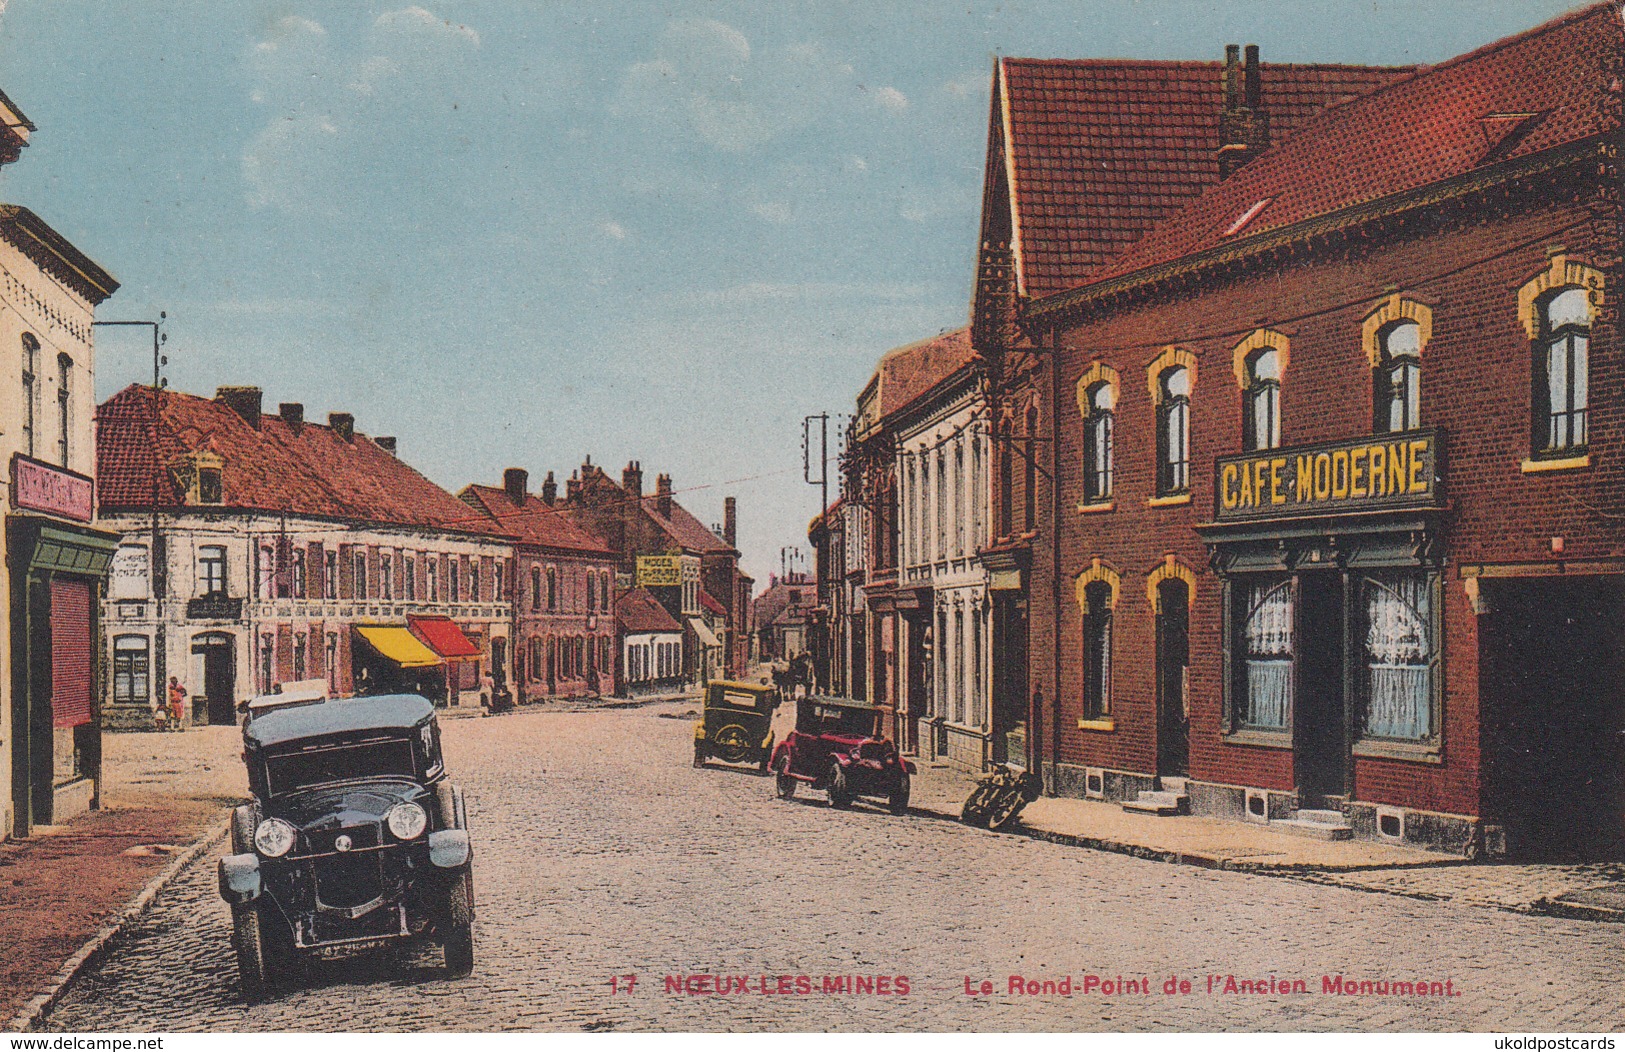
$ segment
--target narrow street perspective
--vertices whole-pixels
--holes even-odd
[[[475,843],[477,972],[467,979],[446,980],[437,953],[364,953],[314,963],[272,1001],[247,1007],[238,996],[228,908],[218,898],[212,854],[191,865],[101,962],[84,974],[43,1024],[50,1032],[129,1030],[752,1030],[1495,1029],[1582,1030],[1616,1025],[1615,978],[1625,927],[1541,917],[1149,861],[978,830],[920,809],[899,818],[866,803],[836,811],[815,791],[778,801],[771,780],[741,766],[690,766],[693,703],[682,701],[637,708],[543,713],[445,723],[446,762],[464,788]],[[1447,997],[1322,993],[1324,979],[1450,983]],[[824,977],[907,977],[888,994],[823,993]],[[1009,993],[1009,979],[1072,981],[1072,995]],[[1150,983],[1149,994],[1083,991],[1088,976]],[[743,977],[748,989],[720,995],[696,976]],[[811,977],[812,993],[775,993],[779,976]],[[1189,979],[1192,993],[1163,995],[1169,977]],[[1260,993],[1223,993],[1226,977],[1247,982]],[[1309,993],[1273,992],[1302,978]]]

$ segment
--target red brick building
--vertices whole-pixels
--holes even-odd
[[[549,697],[613,694],[616,682],[616,634],[613,608],[615,556],[602,541],[574,525],[562,512],[527,490],[528,472],[512,467],[505,472],[503,488],[470,484],[458,494],[463,501],[487,517],[500,532],[516,538],[510,586],[514,613],[514,673],[516,702],[527,703]]]
[[[999,61],[996,75],[973,338],[996,390],[998,539],[983,556],[994,574],[996,676],[1026,675],[1029,757],[1054,792],[1269,822],[1309,835],[1373,837],[1466,853],[1617,850],[1622,836],[1625,570],[1625,353],[1619,344],[1621,18],[1615,3],[1589,8],[1440,65],[1413,71],[1258,65],[1255,51],[1226,65]],[[1109,168],[1065,148],[1120,149]],[[1131,143],[1116,117],[1145,108]]]

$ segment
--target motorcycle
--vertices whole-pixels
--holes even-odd
[[[965,824],[997,830],[1012,826],[1026,804],[1037,798],[1042,793],[1042,780],[1038,775],[1027,772],[1019,772],[1001,763],[983,776],[964,804],[961,816]]]

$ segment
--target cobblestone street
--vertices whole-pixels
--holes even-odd
[[[690,767],[691,725],[679,704],[640,708],[448,721],[444,738],[453,775],[465,788],[476,841],[476,974],[462,981],[442,979],[436,950],[318,962],[270,1003],[245,1007],[237,997],[227,909],[215,893],[214,850],[185,872],[99,966],[82,976],[44,1025],[49,1031],[164,1030],[822,1030],[1362,1029],[1570,1031],[1617,1027],[1625,926],[1532,917],[1266,877],[1170,865],[981,831],[917,813],[897,819],[876,808],[832,811],[815,792],[781,803],[768,780],[746,770]],[[1008,995],[1006,980],[1014,974],[1036,979],[1146,978],[1149,994]],[[1322,977],[1449,981],[1456,996],[1429,999],[1322,994]],[[749,992],[720,996],[667,993],[666,975],[747,975]],[[821,992],[824,976],[907,976],[906,996]],[[1306,981],[1308,994],[1208,994],[1208,975],[1243,980]],[[762,976],[809,976],[815,993],[762,995]],[[1191,994],[1162,995],[1170,975],[1191,981]],[[966,996],[966,979],[992,981],[992,996]],[[635,988],[612,990],[611,977],[637,975]]]

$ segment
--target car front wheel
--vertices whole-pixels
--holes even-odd
[[[836,808],[848,808],[852,802],[852,798],[845,770],[838,763],[833,765],[828,778],[828,786],[827,793],[830,806]]]
[[[263,1000],[270,990],[270,979],[262,937],[259,911],[254,905],[239,905],[232,908],[233,924],[232,939],[237,958],[241,990],[245,1000],[252,1003]]]
[[[892,814],[901,815],[907,813],[910,796],[910,777],[905,771],[900,773],[899,778],[888,799],[888,807]]]
[[[471,877],[466,867],[451,884],[448,890],[445,927],[441,940],[447,972],[454,977],[463,977],[472,973],[474,966],[474,954],[472,930],[472,904]]]
[[[775,771],[775,787],[778,798],[788,800],[795,796],[798,786],[798,780],[788,773],[789,762],[787,759],[780,762]]]

